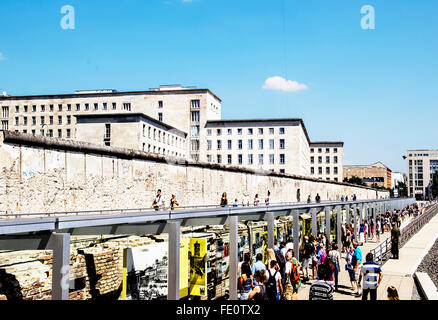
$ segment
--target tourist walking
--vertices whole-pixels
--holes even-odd
[[[226,192],[223,192],[220,202],[220,206],[223,207],[227,207],[228,205],[228,200]]]
[[[243,196],[244,195],[242,202],[242,204],[244,207],[249,206],[249,196],[247,192],[244,192]]]
[[[249,252],[248,252],[244,254],[244,260],[241,266],[241,275],[239,279],[240,300],[248,300],[249,293],[250,293],[253,287],[253,276],[251,272],[250,262],[251,258]]]
[[[256,194],[254,200],[253,204],[254,206],[258,206],[260,201],[259,198],[258,194]]]
[[[400,231],[396,224],[394,223],[393,222],[393,227],[391,231],[391,248],[392,258],[395,259],[399,259],[399,243]]]
[[[352,263],[352,259],[354,252],[354,248],[351,244],[347,250],[346,257],[345,256],[346,262],[345,269],[346,269],[349,275],[350,283],[351,281],[352,291],[354,292],[357,290],[355,284],[355,278],[354,267]]]
[[[335,268],[334,271],[333,276],[334,274],[334,285],[335,291],[338,291],[339,274],[340,270],[340,255],[338,249],[338,245],[335,243],[333,243],[332,246],[332,250],[330,251],[329,252],[328,256],[332,262]]]
[[[276,301],[280,300],[281,297],[283,293],[282,283],[282,279],[278,264],[276,260],[271,260],[270,263],[270,267],[268,270],[266,288],[266,292],[268,300]]]
[[[397,289],[393,286],[389,286],[387,289],[387,299],[390,300],[400,300]]]
[[[309,195],[307,200],[307,204],[310,204],[311,202],[311,196]]]
[[[303,282],[305,282],[309,281],[309,276],[308,269],[312,259],[312,257],[314,253],[314,248],[313,244],[309,242],[309,237],[304,235],[304,239],[303,258],[302,268],[303,272]]]
[[[357,241],[353,241],[354,252],[352,258],[352,263],[354,275],[354,280],[355,286],[358,290],[354,293],[357,297],[361,295],[360,286],[358,282],[359,275],[362,263],[362,253],[359,247],[359,245]]]
[[[300,274],[299,272],[300,264],[296,258],[294,257],[294,253],[293,249],[289,249],[286,254],[286,265],[285,276],[287,283],[291,285],[294,293],[298,293],[298,290],[301,285]]]
[[[318,280],[311,285],[309,292],[309,300],[333,300],[333,293],[334,289],[328,281],[330,277],[330,272],[324,264],[318,270]]]
[[[176,198],[176,196],[177,195],[173,194],[171,196],[170,202],[171,210],[173,210],[177,208],[178,206],[179,208],[179,203]]]
[[[268,206],[270,202],[270,192],[268,189],[267,196],[265,199],[265,205]]]
[[[251,273],[254,275],[255,275],[257,271],[264,270],[262,271],[266,272],[266,267],[262,260],[263,260],[263,255],[262,253],[258,253],[256,256],[256,262],[252,265],[251,269]],[[257,285],[257,281],[255,278],[254,283],[254,285]]]
[[[368,300],[368,293],[370,296],[370,300],[377,300],[377,289],[383,277],[383,274],[379,265],[373,261],[373,255],[370,251],[366,256],[366,262],[363,263],[360,273],[358,284],[362,289],[362,300]],[[363,282],[362,287],[361,285],[361,281],[363,277]]]
[[[266,299],[266,289],[265,285],[266,279],[265,270],[259,270],[255,272],[254,276],[257,284],[254,287],[250,293],[248,297],[248,300],[256,300],[260,301]]]
[[[163,209],[165,205],[165,201],[164,201],[161,193],[161,189],[159,189],[158,188],[157,193],[153,201],[152,206],[156,211],[161,210]]]
[[[321,196],[320,198],[319,194],[318,192],[315,198],[315,202],[318,203],[320,203],[321,199]]]
[[[237,197],[234,201],[232,206],[234,207],[238,207],[239,205]]]

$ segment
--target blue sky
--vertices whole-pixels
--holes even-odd
[[[406,171],[405,161],[401,158],[409,148],[438,148],[437,130],[438,102],[438,0],[335,0],[273,0],[269,1],[245,0],[118,0],[2,0],[0,4],[0,90],[12,95],[51,93],[68,93],[78,89],[110,88],[120,90],[142,90],[165,84],[193,85],[210,89],[222,99],[223,119],[295,117],[302,117],[312,140],[344,140],[344,164],[364,164],[381,161],[395,171]],[[306,89],[295,91],[270,90],[262,87],[269,77],[281,77],[304,85]],[[60,11],[63,5],[72,5],[75,10],[75,30],[63,30],[59,24],[63,15]],[[375,30],[363,30],[360,23],[363,16],[360,11],[363,5],[372,5],[375,10]]]

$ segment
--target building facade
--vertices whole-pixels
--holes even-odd
[[[423,199],[427,197],[429,193],[428,189],[431,182],[432,177],[434,173],[438,171],[438,150],[408,150],[407,153],[408,179],[408,192],[411,197],[423,198]]]
[[[343,142],[311,142],[310,145],[310,176],[325,180],[339,181],[342,182],[343,180],[343,168],[342,164],[343,156]]]
[[[255,119],[253,120],[224,120],[208,121],[201,135],[201,161],[220,164],[246,167],[305,176],[309,176],[309,138],[302,119]]]
[[[382,162],[377,162],[370,165],[345,165],[343,168],[343,177],[348,179],[354,176],[361,178],[363,182],[365,182],[367,186],[371,186],[375,184],[380,187],[383,187],[391,189],[392,184],[391,179],[391,175],[392,171],[386,166]]]
[[[178,157],[185,157],[186,153],[186,140],[187,134],[171,126],[140,113],[102,113],[98,114],[88,114],[76,115],[75,140],[110,146],[115,146],[124,148],[135,149],[167,156]]]

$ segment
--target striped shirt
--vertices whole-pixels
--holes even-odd
[[[333,292],[334,290],[332,285],[326,281],[320,280],[318,280],[311,285],[309,293],[309,300],[333,300]]]
[[[376,289],[380,274],[381,270],[380,266],[376,263],[373,261],[366,261],[362,266],[361,270],[361,274],[363,274],[363,289]]]

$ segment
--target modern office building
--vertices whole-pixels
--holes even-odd
[[[438,150],[408,150],[407,153],[408,179],[408,192],[411,197],[415,197],[419,199],[423,199],[428,197],[429,193],[429,188],[432,178],[433,174],[438,171]]]
[[[391,188],[391,175],[392,171],[386,166],[381,162],[377,162],[370,165],[345,165],[343,168],[343,177],[348,179],[354,176],[358,177],[369,186],[375,184],[380,187]]]
[[[310,145],[310,176],[325,180],[339,181],[342,182],[343,180],[343,168],[342,164],[343,152],[343,142],[311,142]]]
[[[394,197],[400,197],[401,195],[400,193],[402,192],[401,187],[401,185],[406,185],[407,187],[407,176],[405,173],[399,172],[392,172],[391,178],[392,188],[394,191]],[[403,196],[407,196],[407,193],[406,195]]]

